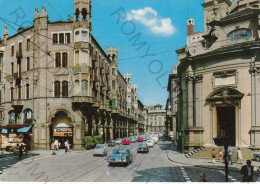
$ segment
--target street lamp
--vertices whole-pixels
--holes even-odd
[[[181,132],[178,133],[178,137],[180,137],[182,142],[181,145],[182,147],[181,148],[182,154],[184,151],[184,143],[185,137],[185,133],[183,129],[182,127]]]

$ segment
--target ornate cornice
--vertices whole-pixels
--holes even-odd
[[[238,70],[227,70],[229,71],[225,71],[217,72],[213,73],[213,77],[214,76],[217,78],[222,78],[236,75],[237,71]]]
[[[201,73],[200,75],[196,75],[195,78],[195,82],[199,83],[203,81],[203,75]]]
[[[188,83],[192,83],[194,81],[194,77],[192,76],[186,76],[185,81]]]

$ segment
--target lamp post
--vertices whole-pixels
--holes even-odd
[[[184,150],[184,146],[185,134],[183,129],[182,127],[181,132],[178,133],[178,137],[182,138],[181,139],[181,150],[183,154]]]

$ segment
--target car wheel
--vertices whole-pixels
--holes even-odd
[[[260,157],[258,157],[260,156],[256,157],[256,161],[260,162],[258,161],[260,161]]]

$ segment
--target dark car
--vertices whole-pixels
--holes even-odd
[[[137,149],[137,153],[141,152],[145,152],[148,153],[149,151],[149,147],[146,143],[143,143],[139,144],[139,145]]]
[[[110,147],[114,147],[116,145],[115,140],[109,140],[108,143],[109,148]]]
[[[113,149],[112,154],[111,152],[111,156],[110,154],[108,158],[109,165],[116,164],[124,164],[128,165],[132,162],[133,158],[133,156],[130,152],[129,149]]]

